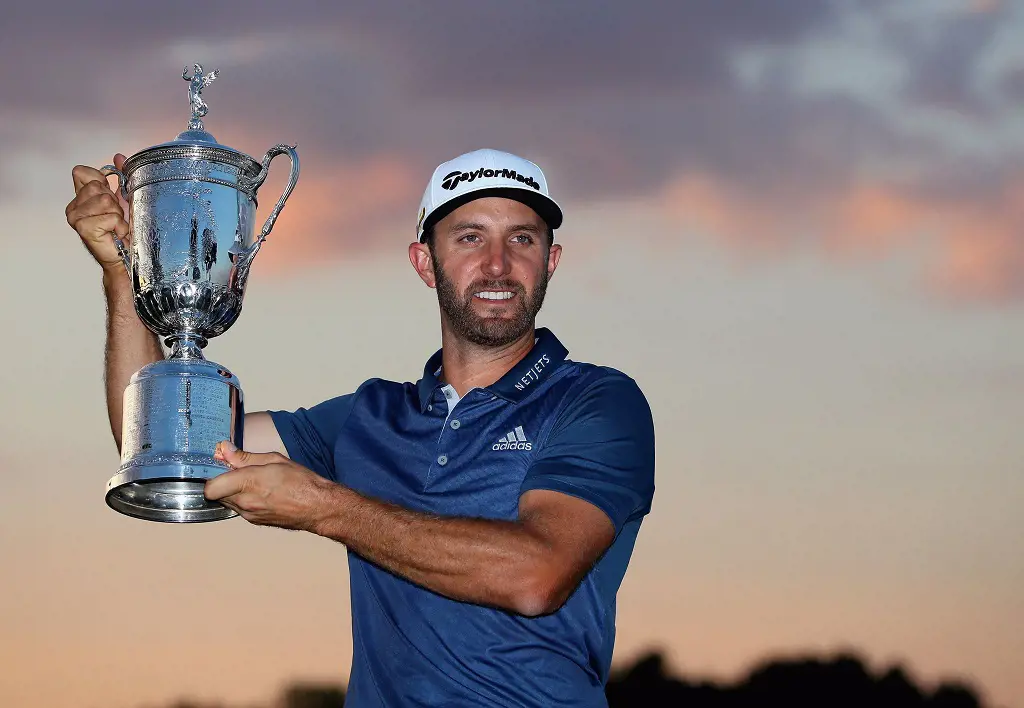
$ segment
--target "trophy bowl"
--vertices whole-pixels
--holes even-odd
[[[294,146],[277,145],[269,149],[261,162],[217,142],[200,120],[208,111],[199,94],[217,77],[217,71],[205,75],[197,63],[190,78],[187,67],[182,77],[190,82],[191,122],[174,140],[142,150],[126,160],[121,171],[109,164],[102,171],[117,175],[121,194],[129,204],[130,250],[113,234],[132,284],[135,309],[142,322],[171,348],[169,358],[147,365],[133,375],[124,393],[120,470],[107,482],[106,503],[126,515],[153,521],[186,522],[211,521],[232,517],[236,512],[203,496],[205,481],[228,470],[228,466],[212,457],[217,443],[223,439],[243,447],[244,405],[239,381],[227,368],[205,359],[202,352],[209,339],[226,331],[240,316],[249,269],[297,181],[300,166]],[[273,158],[286,154],[292,162],[288,182],[258,235],[254,232],[257,192],[267,177]]]

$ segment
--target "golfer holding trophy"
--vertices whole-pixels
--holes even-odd
[[[149,148],[102,170],[74,167],[75,195],[65,215],[102,268],[108,308],[107,406],[122,465],[107,487],[107,503],[119,512],[144,519],[179,522],[215,520],[237,514],[252,524],[300,530],[335,540],[347,547],[354,654],[344,705],[361,708],[416,705],[604,708],[614,642],[616,595],[654,495],[654,426],[650,406],[635,380],[617,369],[576,360],[550,329],[536,327],[536,318],[564,248],[554,237],[564,218],[539,164],[496,148],[473,150],[439,164],[430,176],[415,217],[415,240],[406,247],[413,270],[437,297],[442,347],[427,359],[417,382],[375,378],[309,408],[244,413],[238,381],[226,368],[205,360],[200,349],[239,317],[249,267],[296,181],[298,166],[293,147],[273,146],[260,163],[215,141],[198,120],[207,112],[199,93],[216,77],[196,66],[189,80],[193,122],[174,141]],[[258,235],[253,228],[256,194],[275,155],[288,154],[293,164],[288,185]],[[156,333],[172,350],[165,361]],[[118,175],[118,193],[106,180]]]

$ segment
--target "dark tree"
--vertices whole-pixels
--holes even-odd
[[[688,708],[766,708],[778,705],[788,708],[981,708],[981,703],[971,688],[961,684],[945,683],[930,696],[914,684],[900,667],[891,668],[881,675],[873,675],[859,657],[847,654],[830,659],[809,658],[769,660],[756,667],[740,682],[729,685],[690,681],[668,674],[662,655],[654,652],[641,658],[630,667],[613,673],[606,690],[611,708],[643,707],[654,708],[684,706]]]
[[[320,686],[295,684],[286,689],[280,703],[280,708],[343,708],[345,695],[344,690],[337,686]]]

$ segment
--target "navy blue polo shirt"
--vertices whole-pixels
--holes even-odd
[[[609,515],[616,532],[614,541],[559,611],[533,619],[489,607],[452,600],[403,579],[349,552],[354,656],[345,706],[604,706],[615,633],[615,600],[643,517],[649,512],[654,490],[654,429],[649,405],[633,379],[613,369],[567,360],[567,351],[549,330],[539,329],[533,350],[493,386],[470,390],[449,410],[445,387],[435,374],[441,367],[440,350],[427,362],[422,378],[416,384],[370,379],[354,392],[296,412],[272,411],[271,416],[292,460],[365,495],[431,514],[507,520],[516,520],[520,495],[531,489],[553,490],[587,500]]]

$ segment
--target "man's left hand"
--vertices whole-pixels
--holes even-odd
[[[325,504],[331,483],[279,453],[253,453],[240,450],[225,440],[218,445],[215,457],[228,463],[233,469],[207,481],[204,492],[207,499],[219,501],[253,524],[274,526],[289,529],[314,531]]]

